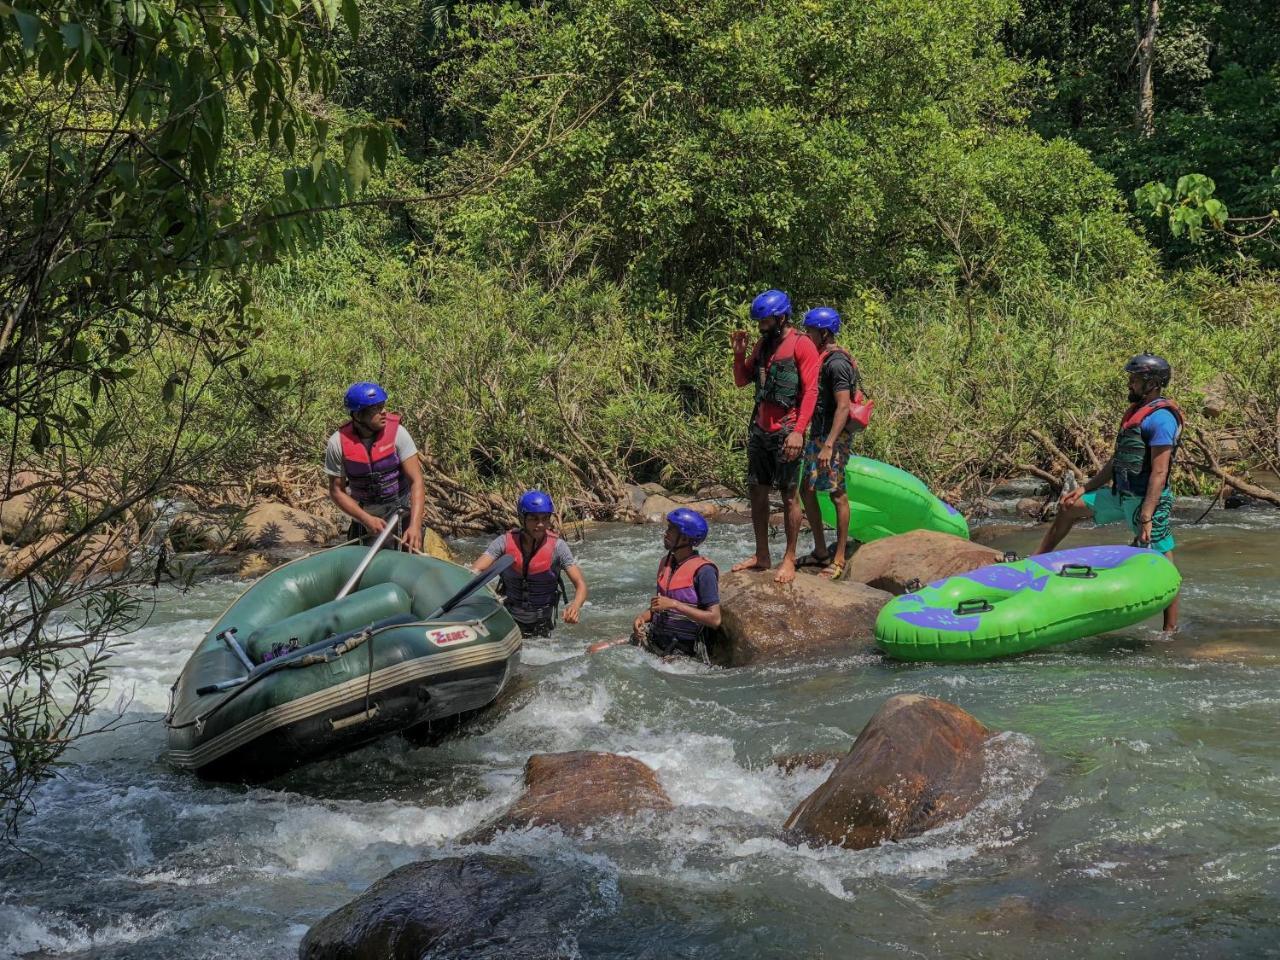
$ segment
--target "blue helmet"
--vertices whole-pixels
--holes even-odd
[[[387,395],[384,389],[375,382],[359,382],[352,385],[347,389],[344,400],[344,405],[349,412],[355,412],[363,408],[387,402]]]
[[[668,513],[665,519],[679,530],[682,535],[688,538],[694,547],[700,544],[708,537],[709,529],[706,519],[699,513],[687,507],[680,507]]]
[[[530,514],[554,514],[554,505],[551,497],[544,492],[537,490],[531,490],[522,494],[518,502],[517,511],[521,519]]]
[[[754,298],[751,305],[750,314],[752,319],[758,321],[765,318],[778,315],[789,316],[791,312],[791,304],[788,296],[785,292],[775,289],[769,289]]]
[[[841,326],[841,318],[839,314],[834,308],[826,306],[820,306],[811,309],[804,314],[803,321],[803,326],[828,331],[834,336],[839,333]]]

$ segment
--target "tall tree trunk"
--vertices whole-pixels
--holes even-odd
[[[1141,137],[1152,137],[1155,131],[1154,114],[1154,90],[1152,73],[1155,54],[1155,44],[1160,16],[1160,0],[1142,0],[1146,12],[1136,20],[1137,42],[1138,83],[1136,113],[1136,127]]]

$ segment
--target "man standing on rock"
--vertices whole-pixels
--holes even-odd
[[[707,537],[709,530],[706,519],[692,509],[682,507],[668,513],[663,545],[667,552],[659,565],[655,594],[648,609],[635,618],[631,642],[659,656],[684,655],[708,662],[706,633],[719,627],[721,621],[718,570],[714,563],[697,553],[696,549]]]
[[[845,487],[844,469],[850,453],[849,408],[858,380],[857,368],[850,354],[834,342],[841,328],[841,317],[834,308],[823,306],[810,309],[803,317],[805,332],[819,352],[821,361],[818,396],[805,453],[800,493],[815,543],[813,552],[797,561],[799,566],[812,565],[824,567],[823,575],[837,580],[843,572],[847,545],[850,509]],[[821,513],[817,497],[819,491],[827,492],[835,506],[837,531],[834,552],[828,552]]]
[[[791,306],[787,293],[773,288],[758,295],[751,304],[751,318],[757,322],[760,338],[748,357],[746,330],[733,331],[734,375],[737,387],[755,386],[755,405],[749,430],[747,478],[756,546],[756,555],[735,565],[732,570],[766,570],[772,567],[768,541],[770,490],[778,488],[783,501],[786,550],[774,580],[787,584],[795,579],[795,556],[802,511],[796,492],[803,441],[816,405],[820,358],[812,342],[789,326]]]
[[[342,511],[353,519],[347,536],[370,545],[393,514],[408,510],[409,520],[400,537],[405,549],[421,551],[425,490],[417,446],[401,423],[399,415],[386,411],[387,394],[377,383],[360,382],[352,385],[345,394],[345,405],[351,419],[331,435],[326,446],[324,468],[329,478],[329,496]]]
[[[1161,395],[1171,378],[1171,365],[1163,358],[1146,353],[1132,357],[1123,369],[1128,375],[1128,398],[1130,402],[1117,434],[1114,456],[1082,486],[1063,494],[1058,514],[1039,546],[1039,554],[1053,550],[1079,520],[1092,518],[1098,526],[1126,520],[1135,536],[1133,545],[1154,549],[1171,558],[1175,543],[1169,527],[1173,501],[1170,483],[1171,470],[1185,420],[1177,404]],[[1170,634],[1177,629],[1179,600],[1177,596],[1164,612],[1163,629]]]
[[[504,555],[512,556],[514,563],[501,573],[504,602],[525,638],[549,636],[555,626],[559,602],[566,597],[560,574],[567,574],[575,589],[574,600],[564,609],[565,624],[578,624],[581,609],[588,597],[587,584],[568,545],[551,529],[554,507],[551,497],[540,489],[523,493],[516,505],[520,526],[494,540],[471,568],[476,574],[485,571]]]

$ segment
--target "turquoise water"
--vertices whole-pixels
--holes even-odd
[[[21,838],[24,853],[0,852],[0,957],[291,958],[306,927],[405,861],[482,851],[555,861],[579,871],[596,893],[565,941],[581,957],[1038,957],[1067,950],[1075,957],[1277,957],[1276,916],[1280,900],[1280,780],[1274,743],[1280,700],[1280,576],[1275,561],[1280,520],[1275,513],[1232,511],[1177,531],[1186,586],[1183,633],[1169,644],[1157,641],[1158,622],[1001,662],[967,665],[893,665],[869,650],[818,661],[723,672],[688,662],[664,664],[625,646],[588,658],[581,652],[591,640],[620,635],[646,600],[661,551],[658,527],[592,527],[575,547],[594,592],[580,625],[526,645],[516,695],[504,711],[441,747],[415,749],[397,738],[304,770],[264,789],[204,785],[160,761],[167,689],[196,641],[243,584],[214,581],[183,595],[163,590],[157,615],[120,655],[113,693],[129,698],[129,726],[89,740],[59,778],[43,787]],[[1001,734],[988,766],[989,799],[962,821],[910,841],[863,852],[786,847],[776,834],[790,810],[826,776],[826,770],[782,774],[767,761],[778,752],[846,748],[886,696],[919,691],[957,703]],[[605,825],[583,840],[540,829],[508,834],[480,847],[456,839],[504,807],[519,792],[522,767],[530,752],[603,749],[637,757],[653,767],[678,808],[669,815]],[[707,551],[725,567],[748,552],[746,527],[715,526]],[[1027,552],[1039,530],[1008,528],[995,544]],[[1068,543],[1106,543],[1100,532],[1083,532]],[[459,546],[467,558],[481,547],[473,540]]]

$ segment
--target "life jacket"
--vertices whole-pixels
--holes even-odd
[[[853,372],[853,380],[849,389],[848,409],[849,413],[844,430],[845,434],[865,430],[869,424],[874,402],[864,395],[860,387],[861,377],[857,362],[845,348],[832,343],[827,346],[822,355],[822,365],[824,372],[827,361],[832,354],[838,353],[844,355],[850,362]],[[836,411],[832,409],[828,423],[833,422]]]
[[[563,589],[559,577],[559,571],[554,568],[554,556],[558,535],[549,531],[543,541],[527,559],[521,547],[520,530],[512,530],[506,534],[505,553],[513,557],[514,563],[500,574],[507,606],[533,611],[544,610],[556,607]]]
[[[349,492],[361,505],[386,503],[398,499],[402,489],[402,465],[395,443],[400,418],[398,414],[388,414],[385,425],[368,447],[351,421],[339,428],[345,472]]]
[[[800,393],[800,378],[795,356],[795,347],[801,334],[792,329],[787,329],[777,343],[771,355],[766,359],[757,356],[755,371],[756,385],[755,402],[757,409],[761,403],[769,402],[785,410],[792,410],[798,406]]]
[[[668,553],[660,563],[657,576],[657,591],[658,595],[695,606],[699,603],[695,585],[695,577],[702,568],[709,565],[715,570],[715,566],[708,558],[694,554],[672,569],[672,557]],[[661,636],[694,643],[703,636],[705,628],[682,614],[672,611],[660,611],[653,614],[651,620],[652,632]]]
[[[1142,496],[1146,494],[1146,480],[1139,481],[1144,477],[1149,478],[1151,467],[1151,450],[1141,434],[1141,427],[1146,418],[1162,408],[1172,412],[1179,423],[1173,451],[1175,457],[1185,419],[1183,413],[1173,401],[1161,397],[1144,404],[1134,404],[1126,412],[1117,435],[1113,462],[1113,490]],[[1172,472],[1172,461],[1171,457],[1170,476]]]

